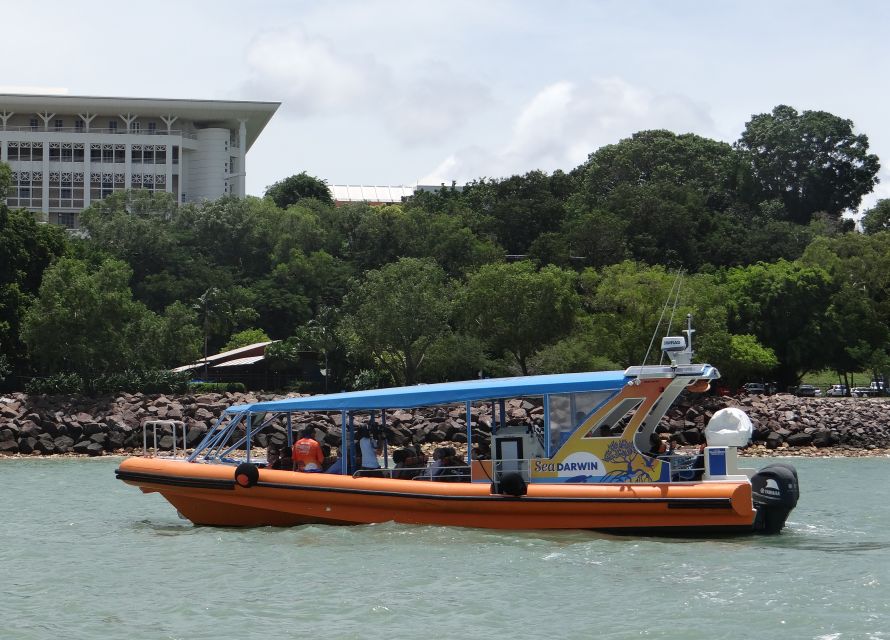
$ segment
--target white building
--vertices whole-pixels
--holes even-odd
[[[13,185],[7,198],[9,208],[23,207],[41,213],[45,221],[76,229],[78,212],[95,201],[122,189],[144,189],[173,193],[179,203],[213,200],[226,195],[245,196],[246,154],[281,103],[262,102],[0,94],[0,162],[8,163],[13,173]]]

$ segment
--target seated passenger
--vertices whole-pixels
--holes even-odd
[[[650,436],[650,446],[647,455],[656,458],[668,453],[668,444],[666,440],[662,438],[660,434],[656,433],[652,433]]]
[[[323,472],[329,474],[342,474],[343,470],[343,462],[342,457],[338,455],[334,461],[330,465],[325,468]]]
[[[321,448],[315,437],[315,430],[313,426],[308,426],[302,431],[302,436],[293,446],[293,458],[294,470],[304,472],[321,472],[324,456]]]
[[[469,471],[466,465],[466,461],[462,457],[458,455],[455,449],[451,447],[445,447],[441,452],[441,464],[438,475],[433,479],[450,482],[469,481]]]
[[[475,446],[472,457],[475,460],[488,460],[491,458],[491,454],[490,447],[488,443],[483,441],[479,441]]]
[[[270,442],[267,447],[266,462],[265,467],[269,469],[277,469],[280,465],[280,452],[277,444]]]

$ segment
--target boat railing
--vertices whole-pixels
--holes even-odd
[[[436,467],[427,466],[369,469],[359,469],[352,474],[353,478],[368,477],[383,477],[395,479],[438,481],[469,481],[471,474],[471,467],[467,465]]]
[[[181,421],[177,420],[147,420],[143,425],[143,457],[158,457],[162,455],[166,457],[180,457],[178,452],[181,451],[181,456],[185,457],[187,449],[187,432],[185,424]],[[169,451],[161,451],[159,447],[158,430],[161,429],[161,439],[167,435],[166,430],[169,427],[172,438],[172,449]],[[152,437],[152,447],[149,449],[148,442],[149,429],[151,431]],[[178,450],[178,440],[180,440],[180,433],[182,448]]]

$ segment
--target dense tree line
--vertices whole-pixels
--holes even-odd
[[[877,182],[878,160],[851,122],[830,114],[781,106],[752,118],[734,145],[688,134],[646,130],[595,151],[578,168],[549,174],[539,171],[417,194],[400,205],[334,204],[324,182],[303,172],[270,186],[265,198],[227,199],[180,207],[168,194],[121,192],[94,204],[81,215],[85,237],[70,237],[52,226],[36,224],[30,214],[0,206],[0,376],[13,386],[26,376],[65,372],[88,376],[114,373],[126,368],[163,368],[194,360],[202,353],[267,338],[280,340],[267,355],[282,367],[306,349],[323,356],[328,385],[336,389],[514,373],[542,373],[624,367],[642,363],[666,300],[674,307],[674,328],[688,312],[696,317],[698,356],[718,366],[731,385],[757,375],[793,385],[807,372],[828,367],[840,372],[887,370],[890,354],[890,201],[881,201],[865,215],[860,234],[843,214],[856,208]],[[0,190],[10,184],[9,170],[0,166]]]

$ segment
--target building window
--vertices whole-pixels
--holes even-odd
[[[172,164],[177,165],[179,164],[179,147],[177,146],[173,146],[172,155]]]
[[[20,161],[24,162],[43,161],[43,143],[13,142],[9,142],[8,161]]]
[[[93,172],[90,177],[90,192],[92,201],[107,197],[116,191],[125,189],[125,173],[101,172]]]
[[[115,120],[110,120],[108,124],[108,128],[111,133],[116,133],[117,129],[117,121]]]
[[[9,192],[7,199],[7,206],[16,208],[20,207],[34,209],[38,209],[42,207],[42,172],[20,171],[22,172],[13,172],[13,185]]]
[[[31,118],[30,121],[30,127],[32,131],[36,131],[38,127],[38,122],[37,118]]]
[[[141,123],[135,121],[131,123],[131,128],[132,132],[137,134],[140,133],[141,129]]]
[[[77,132],[82,132],[84,129],[84,124],[83,120],[79,119],[75,121],[75,128]]]
[[[71,229],[76,228],[76,214],[72,212],[59,212],[58,215],[58,224],[66,228]]]
[[[156,123],[154,122],[149,122],[147,125],[149,135],[150,134],[155,134],[156,132]]]
[[[58,131],[62,130],[64,126],[64,122],[63,119],[56,119],[54,125],[55,130]]]

